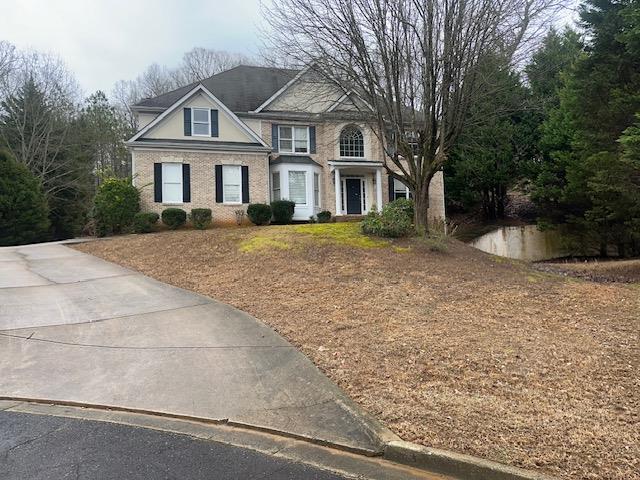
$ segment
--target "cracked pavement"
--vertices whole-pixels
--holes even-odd
[[[249,315],[222,303],[169,285],[59,244],[42,244],[19,247],[0,248],[0,397],[45,400],[55,403],[82,404],[197,418],[263,428],[371,454],[380,452],[383,442],[394,436],[366,415],[301,353],[267,326]]]

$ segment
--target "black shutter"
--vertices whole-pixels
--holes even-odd
[[[216,203],[223,203],[223,186],[222,169],[222,165],[215,165],[215,199]]]
[[[154,163],[154,202],[158,203],[162,202],[162,163]]]
[[[389,175],[388,174],[389,189],[388,187],[389,193],[389,200],[390,202],[394,200],[394,180],[393,176]]]
[[[241,166],[242,188],[242,203],[250,203],[249,194],[249,166]]]
[[[279,151],[278,132],[278,125],[276,124],[272,124],[272,144],[273,150],[277,152]]]
[[[187,203],[191,201],[190,175],[190,165],[182,163],[182,173],[183,179],[182,177],[183,187],[183,202]]]
[[[191,108],[185,108],[183,109],[184,121],[184,135],[186,136],[190,136],[192,135],[191,126]]]
[[[219,110],[214,110],[212,109],[210,114],[211,118],[211,137],[218,137],[219,135],[218,111]]]
[[[310,147],[310,153],[315,155],[316,151],[316,128],[315,126],[311,126],[309,127]]]

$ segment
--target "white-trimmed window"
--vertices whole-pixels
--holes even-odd
[[[404,198],[406,199],[411,198],[410,190],[403,182],[399,180],[394,178],[393,180],[394,184],[394,199]]]
[[[162,199],[163,203],[183,203],[183,184],[182,186],[183,179],[182,174],[183,172],[182,163],[162,163]]]
[[[310,153],[309,134],[309,128],[306,126],[301,127],[295,126],[279,126],[278,138],[279,140],[279,151],[285,153]]]
[[[319,180],[319,176],[318,172],[313,174],[314,190],[314,205],[316,208],[320,206],[320,193]]]
[[[241,166],[237,165],[223,165],[222,169],[223,185],[223,202],[226,203],[239,204],[242,200],[242,188],[241,184],[242,180]]]
[[[273,201],[276,201],[281,200],[281,195],[280,176],[280,172],[273,172],[272,177],[272,197]]]
[[[346,127],[341,131],[339,141],[340,153],[340,157],[353,158],[364,158],[364,137],[362,131],[356,126],[351,125]]]
[[[192,122],[192,135],[197,136],[211,136],[210,109],[206,108],[191,108]]]
[[[289,200],[293,201],[298,205],[307,205],[307,196],[306,173],[305,171],[291,171],[291,169],[288,173],[289,187]]]

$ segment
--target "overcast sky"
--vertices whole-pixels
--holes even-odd
[[[260,21],[260,0],[7,0],[3,0],[0,15],[0,40],[7,40],[22,49],[31,48],[60,55],[73,72],[86,94],[101,89],[109,93],[117,80],[134,78],[153,62],[175,67],[185,52],[196,46],[249,54],[256,54],[260,45],[257,32]]]

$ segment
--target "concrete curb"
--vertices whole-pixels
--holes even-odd
[[[405,441],[391,441],[386,444],[383,456],[387,460],[431,472],[466,480],[555,480],[554,477],[532,471],[510,466],[468,455],[426,447]]]
[[[102,405],[8,396],[0,396],[0,402],[13,402],[29,404],[90,409],[97,411],[127,414],[134,414],[171,421],[182,421],[195,422],[206,425],[234,427],[300,441],[327,448],[368,458],[377,458],[422,471],[428,474],[434,474],[462,480],[558,480],[553,477],[543,474],[468,455],[426,447],[401,440],[379,421],[368,414],[363,415],[372,422],[373,430],[380,435],[382,443],[380,452],[358,449],[317,439],[259,426],[230,421],[226,419],[211,419],[144,410]]]

